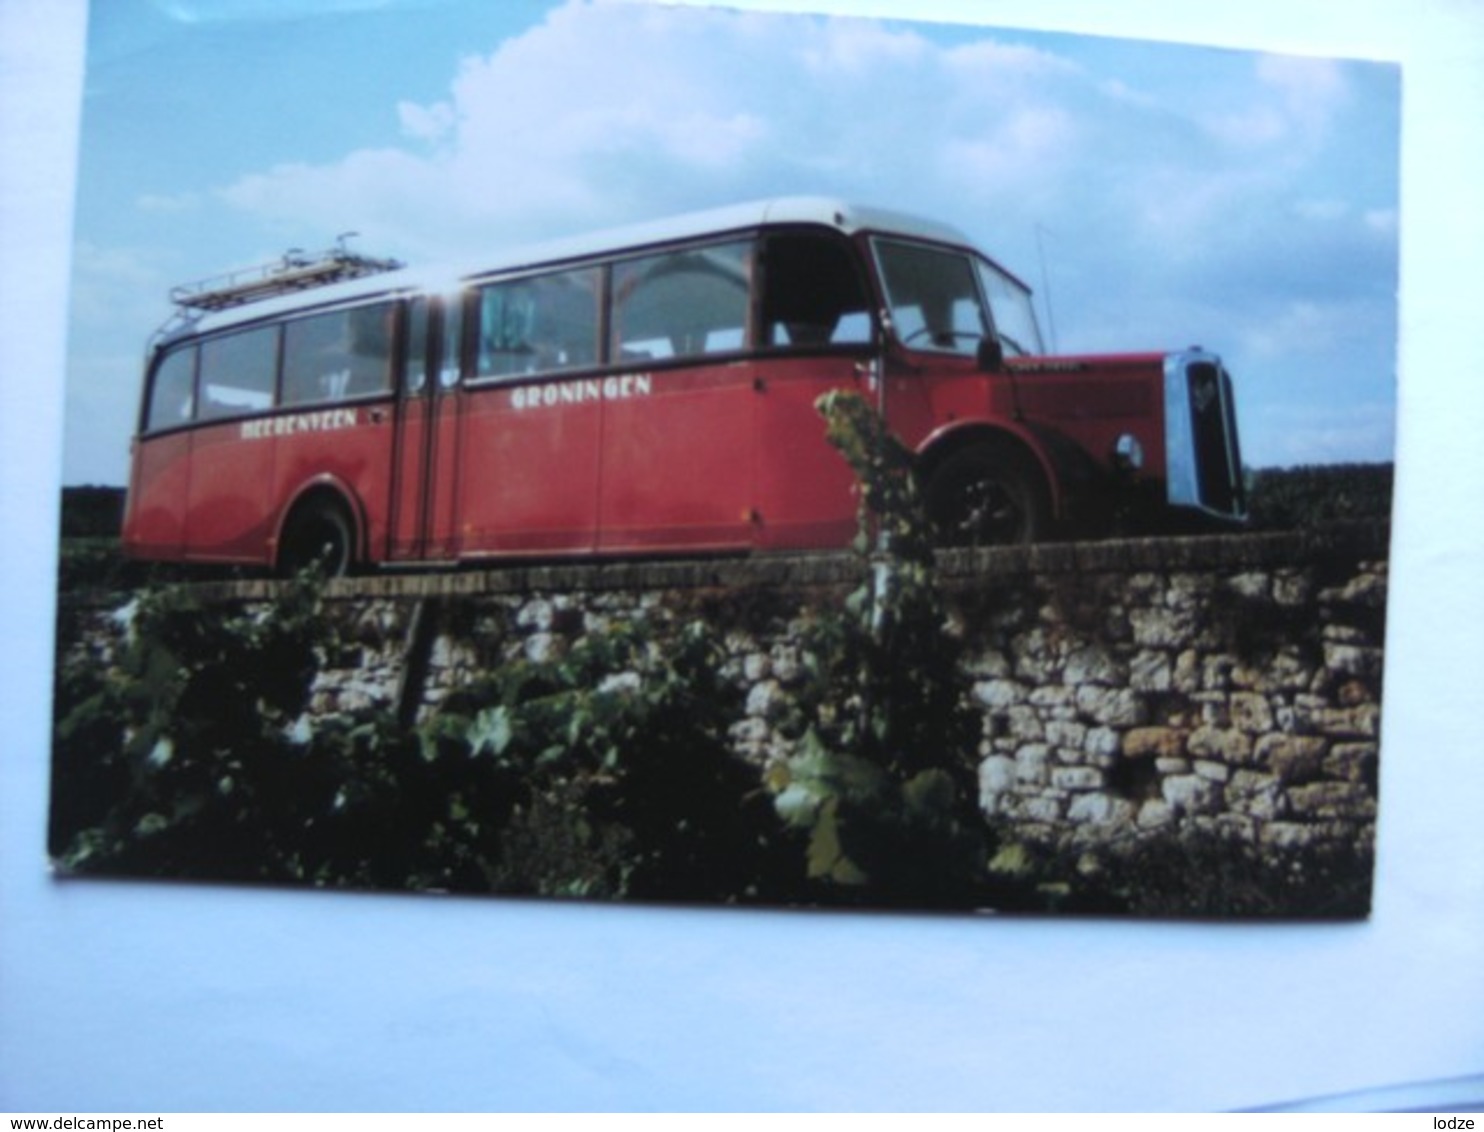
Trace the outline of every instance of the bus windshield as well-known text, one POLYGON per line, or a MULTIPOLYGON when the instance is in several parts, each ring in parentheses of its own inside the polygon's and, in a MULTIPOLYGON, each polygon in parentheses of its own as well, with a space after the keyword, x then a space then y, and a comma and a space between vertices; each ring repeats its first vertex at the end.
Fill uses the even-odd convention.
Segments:
POLYGON ((996 332, 1007 355, 1017 356, 1040 355, 1045 353, 1034 312, 1031 293, 1025 286, 986 259, 976 258, 975 262, 983 291, 991 306, 996 332))
POLYGON ((913 348, 973 356, 985 335, 996 333, 1008 354, 1021 356, 1041 351, 1028 291, 988 261, 954 249, 887 239, 873 241, 894 330, 902 344, 913 348))

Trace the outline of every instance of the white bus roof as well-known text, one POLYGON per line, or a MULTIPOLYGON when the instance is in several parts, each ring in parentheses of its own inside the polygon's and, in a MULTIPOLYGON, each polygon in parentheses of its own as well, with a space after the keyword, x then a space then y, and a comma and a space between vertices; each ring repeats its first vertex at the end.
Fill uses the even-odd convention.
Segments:
POLYGON ((448 290, 467 281, 541 266, 761 227, 798 224, 827 226, 848 235, 866 231, 905 236, 966 247, 972 246, 966 235, 951 226, 902 212, 855 205, 825 197, 786 197, 740 204, 496 251, 473 264, 408 267, 309 290, 301 290, 184 320, 166 332, 167 341, 185 333, 200 333, 313 307, 326 306, 375 295, 448 290))

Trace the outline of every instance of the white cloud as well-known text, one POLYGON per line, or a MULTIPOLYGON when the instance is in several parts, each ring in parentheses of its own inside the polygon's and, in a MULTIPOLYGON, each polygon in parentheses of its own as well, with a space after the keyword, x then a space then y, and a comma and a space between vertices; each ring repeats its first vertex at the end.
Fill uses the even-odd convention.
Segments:
POLYGON ((889 71, 920 66, 935 51, 921 36, 909 31, 889 30, 882 25, 864 21, 844 21, 836 25, 836 33, 823 37, 813 37, 801 53, 801 59, 807 71, 827 82, 833 82, 844 76, 870 80, 885 68, 889 71))
POLYGON ((1323 303, 1310 300, 1298 300, 1289 303, 1276 316, 1251 327, 1245 337, 1244 345, 1257 358, 1264 360, 1282 357, 1307 356, 1326 353, 1346 337, 1355 333, 1366 316, 1365 310, 1355 304, 1323 303))
POLYGON ((415 139, 434 141, 444 138, 451 132, 455 124, 454 110, 447 102, 441 102, 426 106, 402 100, 397 106, 397 112, 404 134, 415 139))
POLYGON ((1394 202, 1347 178, 1314 178, 1316 156, 1343 120, 1352 81, 1343 66, 1323 61, 1258 56, 1248 65, 1188 69, 1207 83, 1198 90, 1127 68, 1124 78, 1052 50, 1007 42, 988 32, 971 42, 943 45, 916 28, 854 20, 572 1, 526 33, 460 62, 441 100, 395 103, 401 141, 328 163, 284 165, 241 179, 221 194, 233 206, 270 224, 312 231, 359 230, 367 247, 421 262, 756 196, 819 191, 921 212, 957 224, 1023 276, 1039 275, 1037 234, 1052 230, 1051 267, 1061 344, 1066 349, 1164 348, 1198 341, 1227 353, 1270 394, 1300 360, 1333 376, 1354 370, 1343 358, 1372 343, 1394 313, 1387 288, 1365 288, 1394 274, 1394 202))
MULTIPOLYGON (((541 25, 484 55, 464 58, 444 100, 396 105, 407 149, 354 152, 335 165, 287 165, 246 178, 227 189, 226 200, 263 217, 320 228, 354 227, 414 258, 588 228, 755 195, 820 190, 932 212, 972 230, 1026 234, 1042 219, 1071 212, 1180 249, 1249 190, 1250 170, 1229 168, 1203 151, 1204 128, 1183 106, 1162 104, 1048 50, 984 38, 954 46, 939 46, 914 29, 858 20, 574 2, 553 11, 541 25)), ((1251 88, 1264 92, 1274 140, 1293 127, 1286 108, 1311 91, 1332 99, 1325 70, 1263 59, 1251 88)))
POLYGON ((1329 60, 1267 55, 1258 57, 1253 68, 1257 82, 1252 104, 1210 116, 1206 124, 1214 137, 1238 149, 1254 149, 1298 141, 1310 146, 1324 137, 1336 112, 1347 102, 1349 89, 1339 65, 1329 60))
POLYGON ((144 194, 137 199, 136 204, 142 211, 154 213, 171 214, 191 212, 201 207, 202 201, 200 194, 192 192, 171 195, 161 194, 144 194))
POLYGON ((1364 216, 1364 222, 1367 228, 1376 235, 1390 239, 1394 239, 1398 231, 1399 217, 1398 210, 1394 208, 1368 210, 1364 216))
POLYGON ((1348 202, 1332 199, 1315 200, 1315 199, 1300 200, 1294 207, 1294 211, 1305 220, 1326 221, 1342 220, 1351 211, 1348 202))
POLYGON ((71 288, 72 317, 75 324, 117 317, 120 310, 137 311, 142 325, 159 316, 159 300, 168 285, 153 256, 127 248, 99 246, 84 238, 74 243, 71 288))
POLYGON ((1226 144, 1242 148, 1256 148, 1282 140, 1288 134, 1288 122, 1276 106, 1267 105, 1246 108, 1212 117, 1208 124, 1211 134, 1226 144))
POLYGON ((1265 55, 1258 58, 1256 67, 1259 80, 1280 95, 1284 105, 1295 118, 1308 126, 1318 128, 1326 124, 1334 112, 1348 98, 1348 87, 1338 63, 1332 60, 1289 56, 1265 55))
POLYGON ((1082 104, 1105 97, 1078 67, 1048 52, 989 40, 945 49, 910 29, 854 20, 572 3, 553 12, 542 25, 487 54, 463 59, 443 101, 395 105, 406 149, 356 152, 331 165, 285 165, 244 178, 224 191, 223 198, 240 209, 279 223, 381 231, 411 255, 461 251, 473 243, 570 231, 746 196, 818 190, 925 208, 962 222, 991 197, 998 216, 1055 191, 1053 182, 1084 146, 1082 104))

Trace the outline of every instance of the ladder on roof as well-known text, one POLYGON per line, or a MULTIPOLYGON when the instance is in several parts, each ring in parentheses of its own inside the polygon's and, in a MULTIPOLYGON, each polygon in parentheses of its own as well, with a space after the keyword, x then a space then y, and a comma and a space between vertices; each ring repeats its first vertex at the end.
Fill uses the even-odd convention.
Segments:
POLYGON ((276 261, 241 269, 172 288, 168 297, 183 311, 216 311, 263 300, 271 297, 394 270, 404 266, 399 260, 369 257, 350 251, 345 242, 358 233, 348 232, 338 237, 335 246, 315 256, 292 248, 276 261))

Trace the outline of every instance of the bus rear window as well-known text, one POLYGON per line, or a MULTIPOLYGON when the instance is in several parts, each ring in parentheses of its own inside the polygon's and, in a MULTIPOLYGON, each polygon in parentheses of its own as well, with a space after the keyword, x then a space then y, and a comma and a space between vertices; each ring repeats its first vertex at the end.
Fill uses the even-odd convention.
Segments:
POLYGON ((194 388, 197 351, 193 346, 174 350, 162 359, 155 370, 145 422, 145 431, 154 431, 188 423, 194 416, 194 388))
POLYGON ((745 348, 750 298, 751 242, 739 242, 705 248, 672 252, 621 263, 614 268, 612 358, 615 362, 657 360, 730 352, 745 348))

